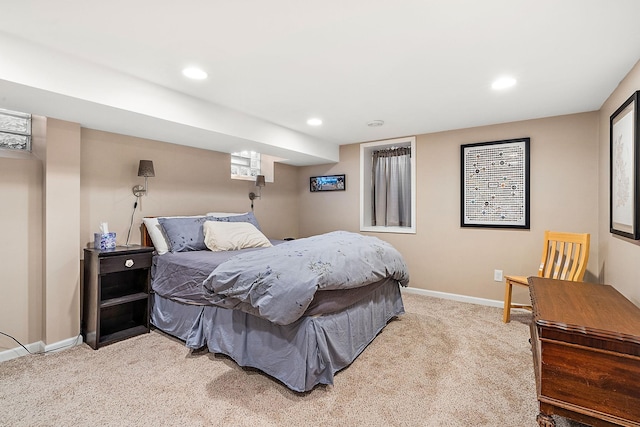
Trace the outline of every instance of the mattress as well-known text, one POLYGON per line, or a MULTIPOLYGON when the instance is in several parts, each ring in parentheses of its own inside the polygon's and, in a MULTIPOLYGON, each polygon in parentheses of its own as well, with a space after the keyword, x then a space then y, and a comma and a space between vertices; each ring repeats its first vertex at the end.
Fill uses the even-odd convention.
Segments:
MULTIPOLYGON (((237 251, 226 251, 214 252, 209 250, 168 253, 154 256, 151 271, 151 286, 153 291, 162 296, 185 303, 209 304, 202 294, 202 283, 217 266, 236 255, 261 249, 259 247, 237 251)), ((285 242, 281 240, 270 240, 272 244, 277 245, 285 242)))
MULTIPOLYGON (((211 305, 210 301, 203 296, 202 283, 218 265, 236 255, 260 249, 260 248, 237 251, 214 252, 210 251, 194 251, 171 253, 154 256, 151 273, 152 278, 151 285, 153 292, 168 299, 186 304, 211 305)), ((384 282, 380 281, 363 288, 317 291, 311 303, 303 315, 315 315, 332 313, 349 306, 377 289, 384 282)), ((271 240, 274 245, 285 243, 280 240, 271 240)))

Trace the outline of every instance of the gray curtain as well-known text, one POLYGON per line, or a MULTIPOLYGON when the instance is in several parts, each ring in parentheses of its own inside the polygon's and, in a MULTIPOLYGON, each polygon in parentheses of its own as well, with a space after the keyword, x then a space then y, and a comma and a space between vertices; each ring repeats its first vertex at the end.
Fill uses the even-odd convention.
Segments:
POLYGON ((372 210, 372 225, 383 226, 392 226, 411 227, 411 147, 402 147, 373 151, 372 190, 372 210))

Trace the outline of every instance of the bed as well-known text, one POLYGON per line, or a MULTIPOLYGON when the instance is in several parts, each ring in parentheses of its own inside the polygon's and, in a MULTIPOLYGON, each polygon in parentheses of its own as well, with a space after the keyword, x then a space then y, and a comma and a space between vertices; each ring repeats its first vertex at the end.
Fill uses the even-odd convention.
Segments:
POLYGON ((255 368, 278 380, 295 392, 305 392, 320 384, 333 384, 334 374, 351 364, 392 318, 405 313, 399 288, 408 284, 408 272, 402 257, 391 245, 377 238, 341 231, 289 241, 267 239, 261 232, 253 213, 239 214, 211 213, 189 217, 143 218, 143 244, 156 248, 152 266, 151 324, 157 328, 182 340, 189 349, 208 348, 209 352, 226 354, 240 366, 255 368))

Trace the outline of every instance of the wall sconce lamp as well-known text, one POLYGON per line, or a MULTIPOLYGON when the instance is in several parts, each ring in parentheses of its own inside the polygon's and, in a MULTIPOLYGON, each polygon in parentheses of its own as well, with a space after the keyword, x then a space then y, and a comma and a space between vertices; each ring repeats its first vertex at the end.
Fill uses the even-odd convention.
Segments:
POLYGON ((250 192, 249 194, 249 198, 251 201, 251 209, 253 210, 254 204, 253 206, 253 201, 257 198, 261 198, 261 188, 265 186, 266 185, 265 180, 265 176, 263 175, 257 175, 256 177, 255 184, 258 189, 258 193, 250 192))
POLYGON ((139 165, 138 172, 138 176, 144 177, 145 181, 144 186, 137 185, 132 188, 133 193, 136 197, 140 197, 146 194, 148 189, 147 182, 147 177, 155 177, 153 162, 150 160, 140 160, 139 165))

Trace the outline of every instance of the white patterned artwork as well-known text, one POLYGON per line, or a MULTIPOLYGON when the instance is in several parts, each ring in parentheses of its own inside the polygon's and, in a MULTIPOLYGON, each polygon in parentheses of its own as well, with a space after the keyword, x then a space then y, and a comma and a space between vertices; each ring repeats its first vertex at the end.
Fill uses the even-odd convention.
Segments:
POLYGON ((636 102, 637 94, 633 94, 611 117, 610 142, 611 148, 610 204, 611 209, 610 228, 612 233, 626 236, 638 240, 639 234, 637 229, 635 200, 636 190, 636 141, 637 137, 636 132, 637 109, 636 102))
POLYGON ((529 228, 529 159, 529 138, 522 139, 462 145, 462 207, 461 226, 529 228))

